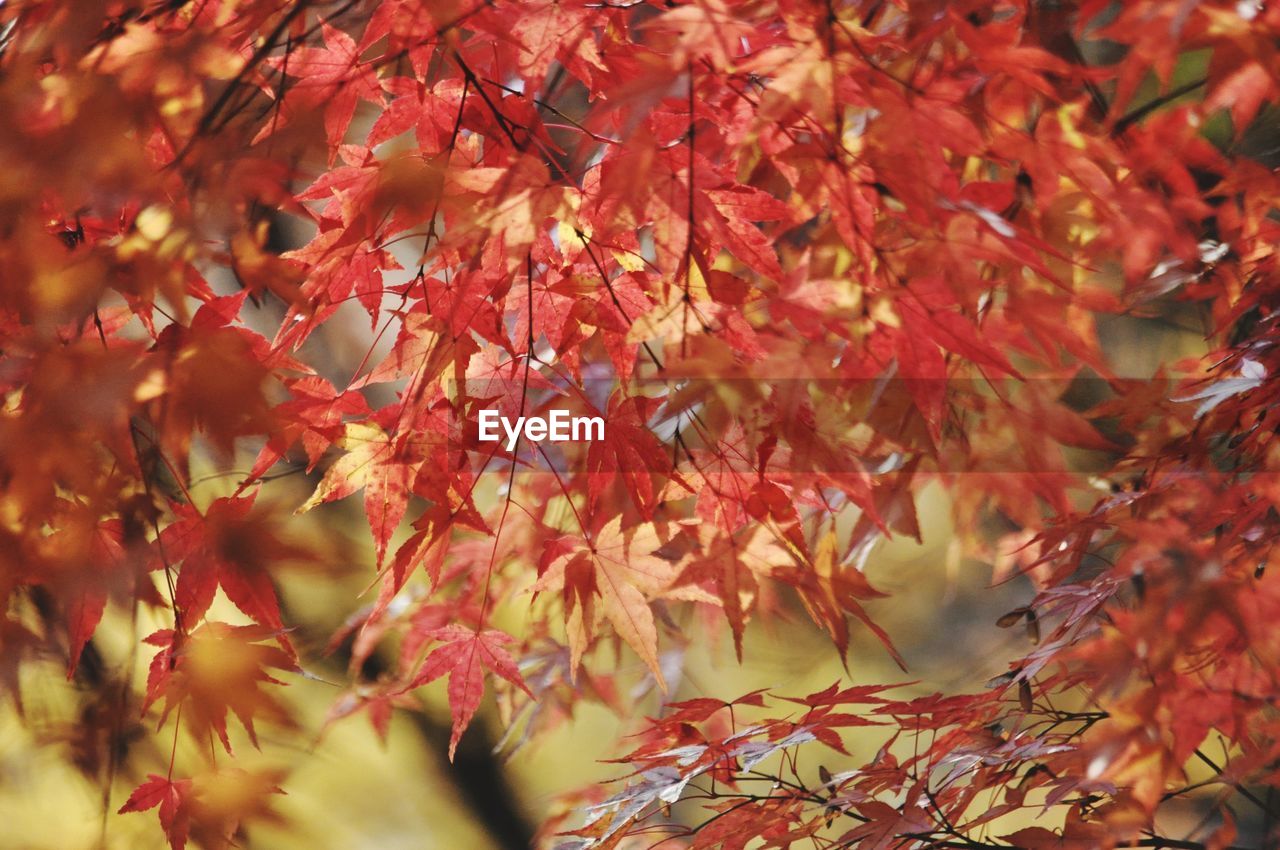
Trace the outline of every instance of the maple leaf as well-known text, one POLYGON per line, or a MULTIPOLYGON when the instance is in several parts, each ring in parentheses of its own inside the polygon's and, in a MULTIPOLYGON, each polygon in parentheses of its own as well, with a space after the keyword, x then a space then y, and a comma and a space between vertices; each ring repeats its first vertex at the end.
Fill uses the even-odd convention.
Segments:
POLYGON ((961 354, 971 362, 990 368, 1003 375, 1018 375, 1005 356, 982 338, 977 327, 970 321, 945 308, 948 302, 954 303, 954 298, 949 296, 941 282, 934 279, 923 279, 914 283, 913 290, 918 297, 902 299, 896 306, 902 312, 904 321, 914 331, 923 333, 948 350, 961 354))
POLYGON ((735 651, 740 662, 742 658, 742 642, 747 612, 755 602, 757 580, 771 576, 775 568, 792 564, 791 554, 764 527, 756 526, 739 536, 728 534, 710 524, 698 526, 702 546, 688 555, 682 564, 677 584, 708 582, 714 587, 710 594, 720 601, 733 635, 735 651))
POLYGON ((284 541, 277 535, 274 522, 266 511, 253 512, 256 494, 246 497, 229 497, 215 500, 203 514, 190 505, 173 505, 175 520, 163 529, 156 544, 157 568, 180 565, 173 602, 186 622, 195 622, 206 613, 219 586, 239 609, 262 625, 277 630, 283 627, 271 572, 284 562, 306 560, 312 557, 307 550, 284 541))
POLYGON ((286 727, 292 721, 278 701, 259 687, 264 684, 283 684, 265 671, 270 668, 293 672, 299 671, 292 652, 262 643, 269 638, 282 639, 281 633, 256 626, 231 626, 224 623, 205 622, 187 636, 168 628, 144 637, 144 642, 159 648, 149 667, 143 713, 158 699, 164 699, 161 723, 180 703, 188 707, 182 715, 197 739, 215 732, 229 755, 232 751, 227 729, 227 715, 232 712, 241 722, 256 748, 255 717, 262 714, 286 727))
POLYGON ((545 276, 541 276, 525 288, 515 287, 508 296, 506 306, 516 317, 510 340, 517 346, 531 337, 536 341, 543 336, 554 351, 563 351, 568 347, 566 343, 573 338, 578 326, 573 314, 576 301, 572 293, 572 280, 563 276, 555 270, 549 270, 545 276))
MULTIPOLYGON (((405 316, 390 354, 355 385, 360 386, 409 377, 418 388, 429 386, 453 363, 465 364, 478 347, 470 335, 451 337, 443 332, 440 321, 423 308, 405 316)), ((462 325, 461 331, 465 331, 478 311, 469 310, 460 318, 462 325)), ((490 307, 484 315, 493 315, 490 307)))
POLYGON ((68 567, 63 575, 50 574, 46 579, 48 586, 55 589, 65 604, 68 643, 67 676, 73 678, 82 655, 104 615, 108 601, 113 598, 138 598, 152 604, 164 604, 158 596, 139 593, 139 583, 151 583, 140 574, 146 565, 141 546, 130 545, 125 539, 125 523, 118 518, 98 522, 92 511, 65 502, 60 519, 60 527, 45 539, 45 554, 54 557, 68 567))
POLYGON ((473 357, 468 365, 464 390, 467 397, 489 409, 497 409, 501 415, 513 419, 532 411, 531 396, 538 390, 555 390, 554 386, 539 370, 531 368, 532 364, 527 358, 509 358, 498 348, 488 348, 473 357))
POLYGON ((646 517, 651 516, 659 495, 655 480, 668 473, 671 463, 646 423, 645 409, 652 404, 642 397, 628 397, 618 392, 611 398, 605 419, 604 439, 590 442, 587 451, 588 490, 592 504, 599 504, 608 487, 619 480, 626 485, 626 492, 646 517))
POLYGON ((820 540, 813 556, 811 572, 794 568, 778 575, 795 584, 813 619, 830 634, 842 656, 847 652, 849 637, 845 614, 852 614, 873 632, 901 668, 906 669, 905 663, 885 631, 872 620, 861 604, 862 600, 884 596, 882 592, 875 589, 856 566, 838 562, 837 541, 834 532, 827 532, 820 540))
MULTIPOLYGON (((554 560, 531 589, 535 592, 562 588, 567 599, 588 597, 593 590, 600 595, 602 612, 620 637, 630 645, 647 665, 660 686, 665 689, 665 682, 658 662, 656 630, 648 599, 667 592, 677 573, 673 563, 653 553, 663 544, 653 524, 645 524, 622 531, 620 518, 614 517, 591 539, 574 540, 572 549, 554 560)), ((582 653, 586 632, 575 630, 571 636, 575 666, 582 653)), ((570 616, 570 605, 566 604, 566 622, 570 616)))
POLYGON ((712 205, 702 219, 728 248, 733 253, 754 271, 767 278, 779 280, 784 276, 768 236, 756 226, 756 222, 783 220, 789 215, 788 207, 764 191, 746 187, 710 190, 704 194, 712 205))
POLYGON ((437 153, 444 148, 458 109, 457 102, 461 96, 462 87, 456 80, 445 80, 430 88, 418 80, 405 77, 394 77, 384 81, 384 86, 394 97, 372 125, 366 143, 371 148, 411 129, 415 130, 418 143, 424 152, 437 153))
POLYGON ((453 721, 449 747, 449 759, 453 760, 458 742, 478 708, 484 691, 484 670, 489 670, 532 696, 505 646, 512 641, 510 636, 496 630, 474 631, 458 625, 450 625, 428 631, 423 638, 442 642, 424 660, 405 690, 416 688, 448 674, 448 697, 453 721))
MULTIPOLYGON (((561 2, 530 3, 512 27, 510 35, 520 43, 519 67, 526 80, 531 84, 543 78, 558 55, 568 55, 602 69, 606 67, 595 48, 595 43, 588 28, 591 15, 588 9, 561 2)), ((569 67, 577 73, 581 72, 574 64, 569 67)))
POLYGON ((268 439, 255 461, 249 476, 250 480, 259 478, 286 453, 293 444, 300 440, 307 455, 308 471, 316 465, 325 452, 342 434, 345 417, 365 417, 371 412, 367 403, 360 393, 350 389, 340 393, 327 381, 322 378, 310 376, 285 382, 292 398, 277 405, 273 411, 281 425, 268 439))
POLYGON ((373 68, 360 60, 356 42, 345 32, 325 22, 322 26, 323 48, 305 47, 295 49, 285 58, 271 58, 269 63, 300 81, 289 89, 285 97, 297 102, 296 109, 323 105, 325 130, 330 149, 336 149, 342 143, 355 112, 358 100, 362 99, 381 104, 381 85, 373 68))
POLYGON ((1106 840, 1106 831, 1102 824, 1085 822, 1076 814, 1069 816, 1060 833, 1041 827, 1024 828, 1001 838, 1019 847, 1025 847, 1029 850, 1089 850, 1106 840))
POLYGON ((313 494, 296 512, 303 513, 322 503, 344 498, 363 488, 365 513, 374 536, 377 562, 381 566, 391 537, 406 512, 410 488, 422 460, 417 443, 409 434, 390 436, 374 421, 348 422, 343 436, 335 444, 346 451, 326 472, 313 494))
POLYGON ((283 793, 277 785, 279 774, 273 771, 250 772, 233 768, 226 768, 191 778, 174 779, 153 774, 133 792, 117 813, 142 812, 157 807, 160 822, 173 850, 182 850, 190 837, 202 847, 219 847, 232 846, 243 821, 252 815, 272 817, 265 804, 270 795, 283 793))
POLYGON ((204 315, 210 319, 209 323, 193 321, 192 326, 170 325, 161 332, 156 343, 156 352, 164 359, 166 376, 163 393, 157 399, 170 411, 163 434, 165 450, 173 456, 184 457, 195 429, 202 429, 214 443, 225 450, 231 447, 236 437, 269 431, 270 410, 262 391, 269 371, 255 351, 261 338, 220 324, 222 319, 216 309, 204 315), (230 397, 238 400, 233 406, 226 403, 230 397))
POLYGON ((192 779, 174 779, 149 773, 147 781, 136 787, 118 813, 143 812, 159 806, 159 821, 172 850, 184 850, 190 830, 192 779))
POLYGON ((919 805, 905 805, 900 809, 878 801, 871 801, 857 805, 857 810, 868 822, 845 833, 840 840, 866 850, 887 850, 900 842, 903 836, 929 832, 931 820, 919 805))
POLYGON ((1234 127, 1239 132, 1248 127, 1273 87, 1272 78, 1264 67, 1256 62, 1244 62, 1216 85, 1205 102, 1205 108, 1210 110, 1229 106, 1234 127))

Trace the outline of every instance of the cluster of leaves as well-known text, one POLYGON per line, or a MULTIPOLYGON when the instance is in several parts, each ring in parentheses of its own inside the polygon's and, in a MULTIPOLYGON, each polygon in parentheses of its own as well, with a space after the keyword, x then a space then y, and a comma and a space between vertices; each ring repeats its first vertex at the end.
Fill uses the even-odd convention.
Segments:
MULTIPOLYGON (((167 609, 173 626, 139 640, 155 647, 141 709, 231 751, 228 720, 290 724, 276 678, 305 669, 277 592, 282 571, 315 555, 292 540, 272 488, 283 471, 319 475, 300 512, 361 493, 379 594, 333 637, 351 673, 331 717, 366 712, 380 732, 417 687, 447 676, 454 748, 492 685, 534 735, 587 699, 618 704, 612 679, 645 676, 663 690, 677 675, 687 609, 730 635, 741 658, 745 625, 799 603, 845 655, 855 620, 898 656, 862 603, 880 594, 862 572, 876 542, 892 535, 921 536, 913 495, 933 479, 951 486, 966 552, 1029 579, 1035 595, 1001 624, 1024 623, 1035 646, 981 693, 896 700, 877 688, 833 689, 802 699, 800 716, 739 727, 732 709, 764 709, 763 696, 669 704, 628 758, 639 779, 571 828, 577 847, 619 846, 704 782, 715 812, 675 835, 673 846, 989 847, 1202 846, 1160 833, 1161 806, 1210 784, 1223 824, 1205 846, 1229 844, 1233 799, 1273 817, 1276 777, 1280 591, 1267 571, 1280 518, 1276 468, 1276 181, 1262 143, 1274 121, 1280 8, 1252 2, 654 2, 357 0, 279 4, 250 0, 18 0, 0 6, 0 105, 11 119, 0 139, 0 391, 0 578, 4 686, 19 700, 22 664, 54 649, 79 677, 107 607, 167 609), (1109 359, 1094 322, 1101 315, 1199 315, 1213 350, 1147 378, 1109 359), (606 419, 606 438, 577 456, 523 443, 511 452, 476 439, 479 410, 528 415, 556 406, 606 419), (843 748, 842 727, 883 725, 886 745, 864 768, 812 779, 797 769, 797 751, 843 748), (258 453, 233 494, 202 498, 188 471, 196 457, 230 464, 237 447, 258 453), (322 334, 358 315, 369 349, 356 367, 330 359, 322 334), (988 825, 1022 808, 1043 810, 1046 824, 990 840, 988 825), (507 634, 494 621, 502 605, 528 609, 523 633, 507 634), (244 620, 211 620, 219 588, 244 620), (643 673, 611 660, 608 645, 636 654, 643 673), (392 645, 394 670, 370 663, 392 645)), ((221 845, 262 809, 273 776, 235 777, 225 765, 180 777, 172 760, 130 795, 121 812, 156 808, 171 845, 221 845)))

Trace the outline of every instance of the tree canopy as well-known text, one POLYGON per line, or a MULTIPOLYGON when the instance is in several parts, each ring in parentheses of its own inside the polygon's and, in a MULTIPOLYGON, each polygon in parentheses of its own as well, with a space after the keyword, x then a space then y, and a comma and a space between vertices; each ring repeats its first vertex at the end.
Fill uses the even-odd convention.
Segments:
POLYGON ((1266 848, 1280 839, 1278 480, 1280 285, 1276 264, 1280 6, 1261 2, 1038 2, 422 0, 8 0, 0 11, 0 501, 0 683, 16 708, 60 666, 79 705, 75 722, 43 741, 103 791, 102 847, 122 814, 151 811, 171 848, 245 846, 290 779, 243 761, 263 737, 307 742, 362 715, 382 736, 434 686, 448 697, 450 760, 490 713, 516 751, 593 703, 617 713, 635 736, 616 744, 617 783, 590 787, 545 813, 538 840, 547 847, 775 848, 1266 848), (1019 629, 1004 673, 948 691, 922 691, 882 614, 894 608, 875 566, 884 541, 949 536, 938 573, 980 563, 990 584, 1020 600, 997 622, 955 623, 915 612, 915 629, 1019 629), (817 692, 702 692, 681 673, 688 647, 723 640, 750 666, 750 629, 820 630, 851 675, 817 692), (480 439, 482 411, 516 419, 558 411, 604 420, 601 440, 480 439), (315 679, 330 683, 326 717, 302 716, 286 693, 315 679), (320 529, 358 510, 365 544, 336 552, 320 529), (308 595, 355 583, 337 623, 308 614, 308 595), (952 519, 934 528, 917 507, 940 488, 952 519), (880 683, 855 678, 873 656, 905 671, 880 683), (1153 328, 1171 327, 1193 343, 1162 347, 1153 328))

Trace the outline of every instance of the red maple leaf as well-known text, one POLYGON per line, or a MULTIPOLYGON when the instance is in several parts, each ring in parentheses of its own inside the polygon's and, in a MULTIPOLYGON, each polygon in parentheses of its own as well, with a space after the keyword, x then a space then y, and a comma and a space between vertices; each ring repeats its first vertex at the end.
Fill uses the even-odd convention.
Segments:
POLYGON ((172 850, 184 850, 190 830, 190 808, 192 785, 192 779, 174 779, 150 773, 147 780, 136 788, 117 813, 143 812, 159 806, 159 817, 160 823, 172 850))
POLYGON ((505 647, 513 638, 498 630, 475 631, 456 624, 430 630, 426 637, 443 642, 429 654, 405 690, 419 687, 448 674, 448 696, 453 720, 448 757, 453 760, 458 742, 478 708, 484 691, 484 673, 486 669, 498 675, 531 696, 514 660, 505 647))
POLYGON ((276 591, 270 572, 284 561, 308 559, 306 550, 280 540, 267 512, 252 512, 255 496, 217 498, 202 515, 191 505, 174 504, 175 521, 163 530, 156 545, 157 567, 179 567, 173 601, 185 623, 192 624, 206 613, 219 586, 238 608, 261 625, 278 630, 283 628, 276 591))

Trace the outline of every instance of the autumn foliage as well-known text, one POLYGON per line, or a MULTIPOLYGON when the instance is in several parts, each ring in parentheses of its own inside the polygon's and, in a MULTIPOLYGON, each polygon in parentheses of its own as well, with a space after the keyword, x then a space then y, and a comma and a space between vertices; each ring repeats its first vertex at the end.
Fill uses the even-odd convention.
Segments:
POLYGON ((617 744, 618 782, 562 801, 540 830, 546 847, 779 848, 1269 848, 1280 842, 1280 551, 1280 269, 1276 269, 1280 6, 1262 2, 1067 2, 420 0, 9 0, 0 14, 0 682, 15 706, 55 659, 86 706, 77 725, 49 742, 104 788, 104 847, 115 813, 150 812, 172 848, 242 846, 289 780, 238 763, 266 731, 307 743, 331 724, 371 722, 381 735, 438 679, 451 706, 450 758, 491 700, 514 742, 533 741, 589 701, 623 714, 635 736, 617 744), (1025 634, 1002 676, 952 692, 921 694, 891 632, 872 615, 893 605, 871 578, 881 540, 936 534, 916 514, 921 492, 941 485, 953 506, 955 559, 986 563, 991 584, 1018 587, 1023 602, 993 624, 1025 634), (904 666, 894 682, 841 681, 818 693, 695 693, 680 677, 681 648, 719 639, 748 665, 750 628, 805 629, 811 620, 853 671, 871 654, 904 666), (519 416, 556 408, 605 419, 605 439, 580 445, 479 442, 480 410, 519 416), (1137 365, 1118 355, 1107 329, 1157 320, 1191 327, 1199 350, 1137 365), (336 572, 370 586, 319 641, 282 587, 332 581, 336 572), (348 504, 362 514, 370 546, 338 559, 314 536, 348 504), (323 724, 294 716, 287 687, 305 676, 338 678, 323 724), (123 740, 140 720, 158 755, 134 755, 123 740), (133 626, 128 648, 101 640, 108 617, 133 626), (1176 831, 1166 813, 1191 806, 1199 823, 1176 831))

